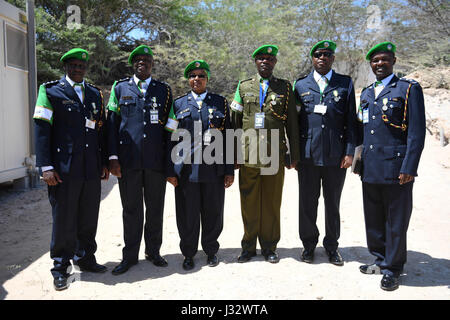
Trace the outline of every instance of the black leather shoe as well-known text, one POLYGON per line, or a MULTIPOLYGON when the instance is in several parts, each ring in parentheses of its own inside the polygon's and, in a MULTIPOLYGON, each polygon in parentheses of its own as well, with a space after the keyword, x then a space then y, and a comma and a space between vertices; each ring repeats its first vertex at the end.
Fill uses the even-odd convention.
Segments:
POLYGON ((385 274, 382 279, 380 285, 381 289, 388 291, 392 291, 397 289, 399 286, 399 276, 393 276, 385 274))
POLYGON ((302 260, 307 263, 312 263, 314 259, 314 249, 310 250, 311 249, 304 249, 301 256, 302 260))
POLYGON ((129 262, 126 260, 124 260, 112 270, 112 274, 115 275, 119 275, 124 273, 128 271, 130 267, 137 264, 137 262, 131 263, 133 262, 129 262))
POLYGON ((256 252, 252 252, 245 250, 243 250, 238 258, 238 262, 240 263, 244 263, 250 261, 252 257, 256 256, 256 252))
POLYGON ((160 267, 167 267, 168 265, 167 261, 161 256, 158 254, 154 255, 147 255, 145 256, 146 260, 147 260, 153 263, 155 266, 160 267))
POLYGON ((361 265, 359 268, 360 272, 364 273, 365 274, 381 274, 381 270, 379 266, 375 264, 370 264, 372 265, 361 265))
POLYGON ((80 270, 84 272, 103 273, 107 271, 107 267, 99 264, 98 263, 94 263, 90 265, 79 265, 80 270))
POLYGON ((271 263, 277 263, 279 262, 279 258, 277 253, 271 250, 266 250, 268 251, 263 252, 263 256, 265 257, 265 260, 271 263))
POLYGON ((219 260, 217 256, 215 254, 213 255, 209 255, 207 258, 207 265, 210 267, 214 267, 218 265, 219 264, 219 260))
POLYGON ((344 262, 340 254, 337 250, 333 251, 327 251, 328 256, 329 258, 329 262, 337 266, 343 266, 344 264, 344 262))
POLYGON ((67 278, 62 276, 61 276, 54 278, 54 286, 55 290, 60 291, 68 288, 67 278))
POLYGON ((193 269, 195 265, 194 262, 193 257, 185 257, 184 261, 183 262, 182 266, 184 270, 188 271, 193 269))

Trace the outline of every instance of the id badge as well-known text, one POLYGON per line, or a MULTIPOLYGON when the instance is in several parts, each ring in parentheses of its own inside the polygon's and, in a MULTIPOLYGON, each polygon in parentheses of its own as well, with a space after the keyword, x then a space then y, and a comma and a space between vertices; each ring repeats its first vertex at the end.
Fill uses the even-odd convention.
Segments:
POLYGON ((369 123, 369 109, 363 109, 363 124, 369 123))
POLYGON ((211 144, 212 136, 210 130, 207 130, 204 135, 204 145, 209 146, 211 144))
POLYGON ((96 122, 92 120, 88 119, 86 119, 85 127, 86 125, 86 127, 91 129, 95 129, 96 122))
POLYGON ((158 114, 158 110, 150 110, 150 123, 153 124, 158 124, 159 119, 158 114))
POLYGON ((327 110, 327 106, 323 104, 317 104, 319 105, 315 105, 314 112, 315 113, 325 114, 327 110))
POLYGON ((255 129, 262 129, 264 128, 264 124, 265 114, 264 112, 259 112, 261 113, 255 113, 255 129))

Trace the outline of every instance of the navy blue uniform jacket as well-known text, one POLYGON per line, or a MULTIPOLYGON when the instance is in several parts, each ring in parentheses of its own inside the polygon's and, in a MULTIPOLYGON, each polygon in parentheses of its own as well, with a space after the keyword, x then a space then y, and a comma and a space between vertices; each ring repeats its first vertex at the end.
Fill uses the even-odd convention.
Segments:
POLYGON ((401 79, 394 76, 390 82, 375 99, 373 84, 362 91, 360 99, 360 106, 361 136, 363 145, 362 160, 362 181, 375 184, 397 184, 399 174, 404 173, 417 177, 417 170, 425 139, 425 117, 424 100, 421 86, 413 80, 401 79), (410 90, 406 108, 406 131, 394 127, 382 120, 383 113, 392 124, 400 126, 404 118, 406 96, 409 86, 410 90), (365 118, 361 119, 363 113, 365 118))

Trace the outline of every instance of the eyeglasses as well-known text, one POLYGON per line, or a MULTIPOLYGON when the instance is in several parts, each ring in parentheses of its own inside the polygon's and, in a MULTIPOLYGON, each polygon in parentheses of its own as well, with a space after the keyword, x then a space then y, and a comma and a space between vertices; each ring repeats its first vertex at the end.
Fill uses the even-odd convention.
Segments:
POLYGON ((189 74, 189 79, 195 79, 197 77, 201 79, 207 78, 206 77, 206 75, 202 74, 191 74, 190 76, 189 74))
POLYGON ((331 52, 327 51, 323 51, 321 52, 317 52, 313 53, 313 57, 318 58, 320 58, 323 54, 323 56, 328 58, 332 56, 334 54, 331 52))

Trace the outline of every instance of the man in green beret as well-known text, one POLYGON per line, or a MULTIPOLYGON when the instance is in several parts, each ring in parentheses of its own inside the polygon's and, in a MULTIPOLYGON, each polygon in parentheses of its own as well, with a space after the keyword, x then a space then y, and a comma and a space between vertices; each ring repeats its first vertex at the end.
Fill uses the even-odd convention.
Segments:
MULTIPOLYGON (((228 103, 224 97, 208 91, 207 86, 210 76, 210 67, 204 60, 194 60, 185 67, 184 77, 188 80, 191 91, 175 99, 171 113, 171 122, 167 123, 166 128, 170 133, 178 129, 183 129, 189 132, 191 138, 188 142, 190 146, 189 154, 183 154, 183 162, 173 158, 168 160, 170 169, 168 173, 168 181, 175 186, 176 215, 177 225, 180 237, 180 248, 185 258, 183 262, 183 268, 188 271, 195 267, 194 257, 198 250, 198 243, 201 225, 201 245, 207 256, 207 265, 211 267, 217 266, 219 262, 217 255, 219 247, 218 239, 223 228, 223 215, 225 195, 225 189, 231 186, 234 180, 234 163, 226 164, 226 130, 231 128, 231 124, 228 103), (212 147, 214 147, 214 157, 210 163, 207 158, 212 147), (200 160, 196 157, 201 152, 200 160), (203 138, 198 139, 199 135, 203 138)), ((173 143, 173 148, 177 147, 173 143)))
POLYGON ((407 231, 413 207, 413 186, 425 140, 425 112, 423 92, 420 84, 413 80, 397 77, 393 71, 397 59, 395 55, 396 47, 392 42, 386 41, 373 46, 366 55, 377 81, 363 89, 361 93, 358 114, 360 129, 360 137, 363 147, 361 176, 363 191, 363 200, 368 249, 375 259, 374 263, 360 266, 360 271, 365 274, 383 274, 380 285, 383 290, 392 291, 399 287, 400 277, 407 259, 407 231))
POLYGON ((242 247, 242 252, 238 259, 239 262, 246 262, 256 255, 257 240, 259 240, 262 254, 268 262, 275 263, 279 261, 276 247, 280 237, 280 211, 284 178, 285 154, 289 147, 291 162, 285 164, 290 168, 294 167, 299 158, 298 124, 295 100, 290 82, 273 76, 273 71, 277 62, 278 47, 274 45, 263 45, 254 51, 253 57, 257 71, 257 76, 239 82, 233 101, 230 107, 232 111, 232 120, 234 129, 242 129, 244 133, 239 144, 242 143, 244 157, 239 173, 239 183, 242 215, 244 226, 244 235, 241 243, 242 247), (271 157, 277 159, 268 163, 262 154, 269 151, 271 157), (274 172, 267 171, 268 167, 275 168, 274 172), (286 133, 289 140, 285 138, 286 133))
POLYGON ((51 272, 54 278, 54 286, 57 291, 68 288, 68 269, 71 265, 70 259, 83 271, 96 272, 106 272, 106 267, 96 262, 95 254, 97 246, 95 240, 100 202, 101 178, 108 179, 105 127, 105 116, 102 93, 99 89, 84 80, 89 54, 85 49, 75 48, 64 54, 60 60, 64 65, 65 75, 59 80, 45 83, 40 86, 34 114, 36 141, 36 162, 48 187, 48 194, 52 210, 53 224, 50 248, 50 256, 55 261, 51 272))
POLYGON ((145 258, 156 266, 161 267, 167 266, 167 262, 160 254, 160 249, 162 242, 163 214, 166 184, 166 172, 167 132, 164 128, 166 124, 172 101, 171 89, 168 84, 156 80, 151 77, 152 68, 154 63, 152 49, 146 45, 140 45, 131 52, 128 61, 134 72, 134 76, 116 81, 112 87, 108 107, 108 145, 110 169, 112 174, 118 177, 120 193, 123 207, 124 243, 122 262, 113 269, 112 273, 116 276, 127 271, 132 266, 138 263, 138 256, 143 230, 145 243, 145 258), (144 222, 144 201, 145 203, 145 225, 144 222))
POLYGON ((337 73, 332 68, 335 57, 336 44, 329 40, 318 41, 311 49, 310 53, 313 69, 309 74, 296 80, 295 85, 295 95, 299 109, 300 145, 300 162, 298 168, 299 194, 299 233, 303 246, 301 257, 304 262, 312 263, 314 258, 314 252, 319 239, 319 231, 316 224, 318 204, 322 187, 325 209, 325 236, 323 240, 323 245, 330 263, 339 266, 345 264, 338 250, 338 240, 340 236, 340 200, 345 180, 346 170, 352 163, 356 140, 356 116, 355 93, 351 77, 337 73))

